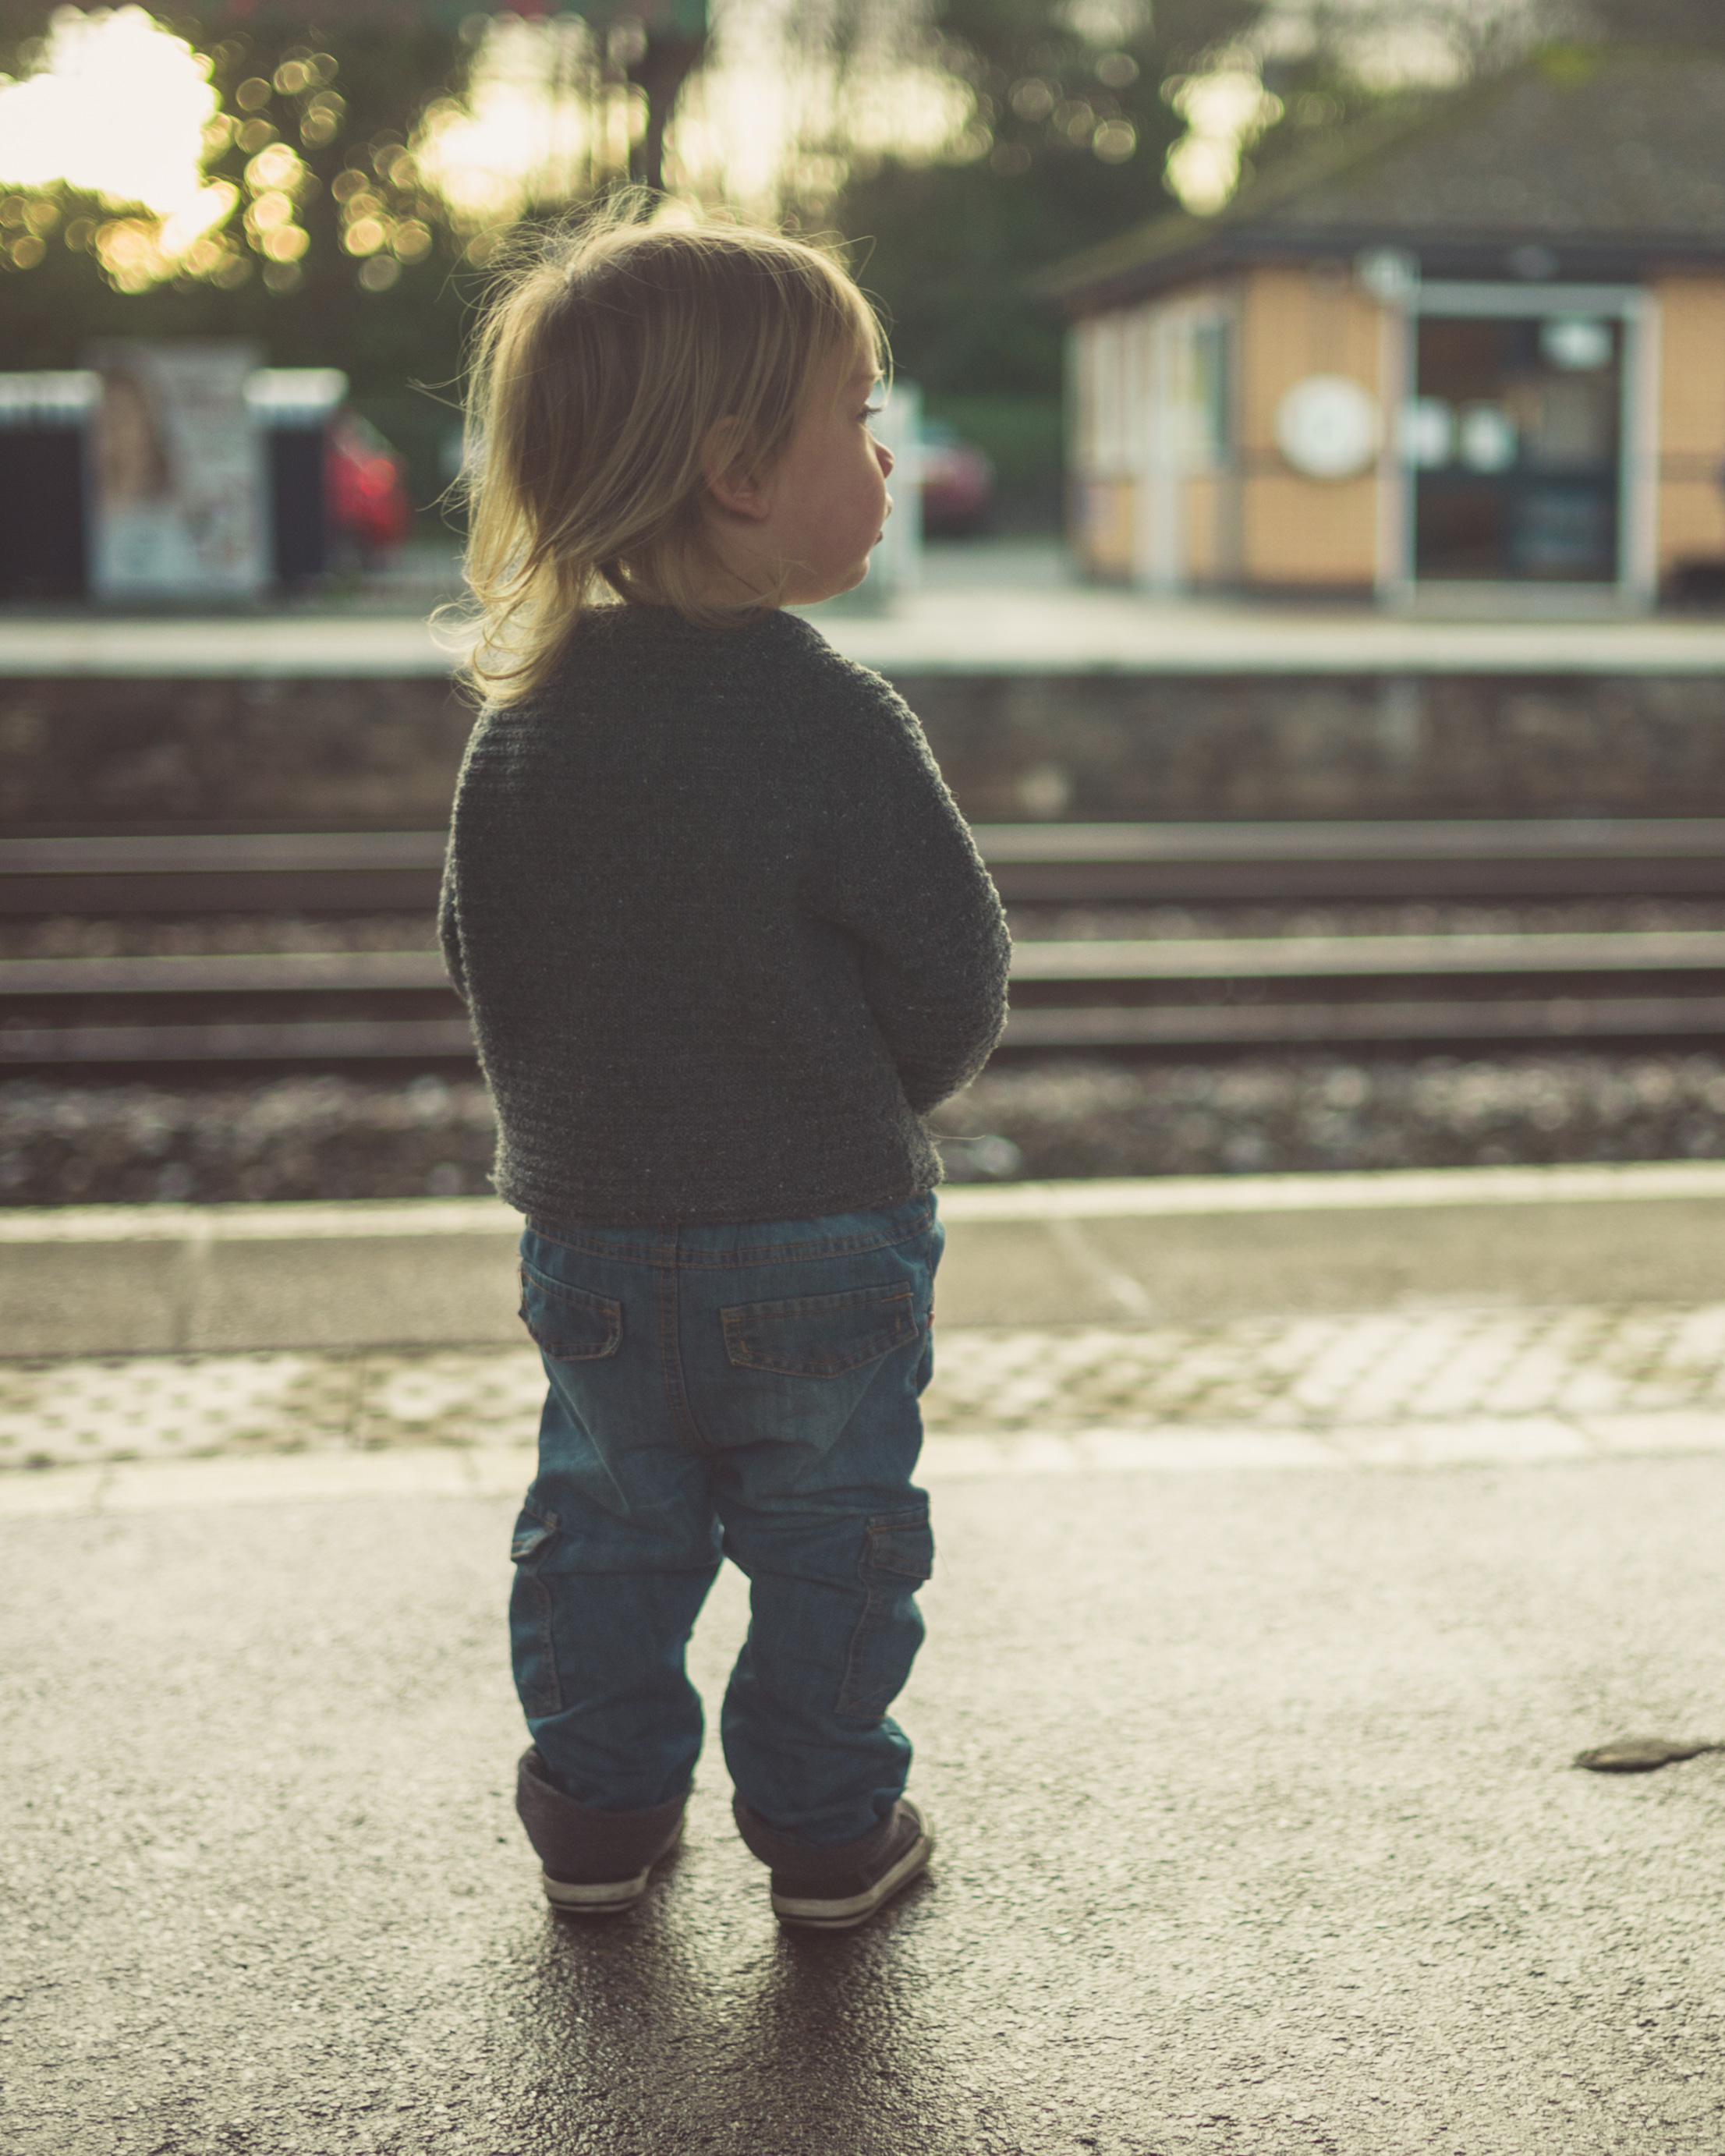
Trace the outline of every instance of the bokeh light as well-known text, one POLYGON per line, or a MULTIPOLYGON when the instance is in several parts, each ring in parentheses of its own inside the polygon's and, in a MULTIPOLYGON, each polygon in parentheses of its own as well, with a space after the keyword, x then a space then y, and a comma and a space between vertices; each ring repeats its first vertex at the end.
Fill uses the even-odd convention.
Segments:
POLYGON ((1282 101, 1266 90, 1255 66, 1243 59, 1234 64, 1221 64, 1208 73, 1172 82, 1164 90, 1170 103, 1187 122, 1188 131, 1169 152, 1166 167, 1168 182, 1189 211, 1199 215, 1213 214, 1224 206, 1239 184, 1244 150, 1282 115, 1282 101))
POLYGON ((38 73, 0 87, 0 182, 39 188, 59 184, 104 197, 112 206, 140 205, 166 218, 207 218, 215 210, 203 182, 203 130, 217 114, 218 99, 208 79, 209 64, 182 39, 160 28, 141 6, 126 6, 106 15, 62 8, 51 19, 38 73))
POLYGON ((962 162, 987 154, 992 137, 976 124, 975 90, 924 41, 915 10, 879 11, 868 19, 869 33, 846 52, 809 32, 806 12, 792 0, 730 0, 714 8, 713 50, 708 64, 688 85, 670 135, 667 173, 692 194, 732 200, 753 214, 771 216, 793 202, 820 212, 839 192, 851 160, 892 155, 913 164, 945 157, 962 162))
MULTIPOLYGON (((731 201, 757 214, 776 214, 790 203, 819 207, 836 197, 855 157, 974 157, 987 154, 992 138, 976 125, 973 90, 916 43, 915 13, 882 17, 875 33, 846 53, 810 32, 805 12, 783 0, 723 0, 715 7, 710 58, 685 89, 667 139, 666 178, 671 191, 693 199, 731 201)), ((429 106, 412 146, 419 168, 469 240, 469 257, 483 260, 499 231, 533 208, 580 198, 624 172, 648 121, 645 96, 638 86, 606 78, 599 42, 578 17, 498 18, 480 30, 465 89, 429 106)), ((1101 155, 1131 154, 1117 136, 1101 155)))
POLYGON ((630 117, 624 118, 620 160, 616 157, 618 126, 599 80, 600 56, 584 21, 568 17, 532 23, 516 17, 490 23, 477 41, 465 93, 436 100, 428 109, 413 141, 413 158, 429 187, 443 200, 458 228, 475 232, 506 226, 534 204, 577 199, 588 193, 606 165, 626 167, 630 117))
MULTIPOLYGON (((89 249, 119 289, 135 293, 176 274, 231 283, 248 273, 242 254, 218 235, 240 203, 240 190, 229 181, 207 179, 203 162, 227 149, 231 136, 209 79, 210 63, 135 5, 109 13, 61 8, 52 18, 36 71, 21 82, 0 80, 0 183, 38 190, 42 198, 28 206, 34 230, 61 218, 55 194, 63 189, 95 198, 117 216, 72 218, 63 234, 71 249, 89 249)), ((8 250, 13 267, 34 267, 42 249, 24 254, 16 243, 8 250)))

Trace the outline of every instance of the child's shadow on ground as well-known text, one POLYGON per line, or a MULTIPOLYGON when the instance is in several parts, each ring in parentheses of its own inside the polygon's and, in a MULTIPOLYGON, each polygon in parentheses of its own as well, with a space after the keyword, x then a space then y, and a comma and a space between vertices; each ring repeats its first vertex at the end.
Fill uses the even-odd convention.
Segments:
POLYGON ((604 2149, 609 2156, 809 2156, 819 2149, 855 2156, 932 2156, 942 2148, 971 2147, 983 2107, 959 2087, 958 2061, 942 2056, 947 2034, 928 2012, 931 1976, 925 1932, 936 1883, 922 1881, 866 1927, 830 1935, 778 1930, 767 1907, 764 1874, 753 1874, 746 1895, 711 1873, 732 1869, 685 1857, 660 1871, 647 1902, 628 1917, 605 1919, 552 1918, 523 1969, 521 2146, 604 2149))

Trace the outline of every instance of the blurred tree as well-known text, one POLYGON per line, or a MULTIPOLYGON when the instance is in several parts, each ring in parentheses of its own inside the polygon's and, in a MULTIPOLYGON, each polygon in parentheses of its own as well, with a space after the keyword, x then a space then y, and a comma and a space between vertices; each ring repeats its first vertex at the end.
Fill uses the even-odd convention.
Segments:
MULTIPOLYGON (((699 66, 707 51, 708 9, 705 0, 604 0, 604 18, 624 15, 628 20, 611 33, 630 80, 640 87, 647 101, 646 125, 631 151, 630 176, 656 192, 663 189, 665 134, 680 93, 691 74, 699 66)), ((589 21, 600 20, 592 3, 587 10, 589 21)))
MULTIPOLYGON (((408 386, 453 384, 475 270, 495 243, 495 218, 466 217, 415 160, 429 110, 453 112, 493 19, 467 0, 343 0, 340 10, 301 0, 167 0, 151 11, 155 22, 208 59, 217 110, 204 131, 202 163, 207 190, 224 189, 231 208, 190 244, 169 245, 166 217, 58 182, 0 196, 0 367, 73 366, 95 336, 251 337, 273 364, 338 364, 349 373, 359 405, 408 454, 421 503, 439 491, 444 444, 456 422, 449 402, 408 386)), ((556 35, 580 42, 587 65, 580 89, 591 99, 639 98, 641 110, 620 132, 622 164, 595 172, 589 162, 557 203, 625 176, 659 183, 666 125, 682 84, 705 50, 706 0, 589 0, 583 26, 565 18, 556 35)), ((0 0, 0 74, 29 75, 42 64, 56 25, 52 7, 0 0)), ((617 137, 588 114, 589 137, 617 137)), ((535 204, 506 201, 501 222, 535 204)))
POLYGON ((1269 64, 1304 65, 1332 78, 1385 90, 1452 84, 1457 76, 1511 63, 1542 39, 1575 31, 1584 0, 1284 0, 1266 8, 1260 37, 1269 64))
POLYGON ((1676 46, 1717 50, 1725 47, 1725 13, 1716 0, 1579 0, 1577 5, 1563 8, 1558 28, 1568 28, 1572 21, 1583 30, 1613 42, 1648 46, 1676 46))
POLYGON ((1429 53, 1447 46, 1456 71, 1476 72, 1514 62, 1538 45, 1556 42, 1602 42, 1716 50, 1725 45, 1725 12, 1716 0, 1283 0, 1265 9, 1266 50, 1273 55, 1280 45, 1292 48, 1296 64, 1356 78, 1362 62, 1381 81, 1383 70, 1370 64, 1399 46, 1408 55, 1424 40, 1429 53))
MULTIPOLYGON (((316 0, 167 0, 149 18, 208 59, 223 112, 231 121, 226 141, 207 141, 204 164, 211 178, 238 177, 270 136, 313 154, 307 194, 343 146, 360 146, 355 169, 372 164, 372 181, 403 192, 409 176, 394 182, 375 153, 409 146, 434 101, 467 75, 495 19, 518 31, 535 18, 558 78, 542 86, 568 105, 578 90, 593 103, 585 131, 606 146, 621 131, 620 162, 583 176, 589 187, 625 177, 661 187, 665 132, 680 86, 706 53, 706 0, 592 0, 551 20, 543 2, 505 11, 443 0, 348 0, 336 17, 316 0), (633 88, 621 131, 598 108, 633 88)), ((65 22, 105 23, 110 11, 58 9, 0 0, 0 69, 29 72, 65 22)), ((408 218, 436 228, 440 205, 422 201, 408 218)), ((279 251, 271 259, 280 272, 304 257, 279 251)), ((209 275, 194 261, 176 264, 176 275, 209 275)), ((291 275, 275 278, 272 290, 295 289, 291 275)), ((132 288, 160 280, 157 274, 132 278, 132 288)))
MULTIPOLYGON (((39 257, 0 286, 0 367, 74 366, 96 336, 251 338, 274 365, 338 364, 348 372, 359 404, 408 455, 416 499, 427 505, 439 489, 441 441, 456 423, 448 408, 406 385, 451 382, 458 371, 463 305, 449 279, 455 253, 439 208, 420 187, 406 149, 420 110, 457 70, 465 49, 455 23, 428 19, 433 12, 349 3, 331 36, 312 28, 310 8, 266 4, 255 7, 159 7, 155 18, 208 57, 219 110, 205 136, 205 177, 231 190, 235 207, 226 221, 177 259, 165 259, 153 237, 159 221, 74 188, 58 189, 53 229, 39 257), (369 226, 349 213, 377 210, 369 226)), ((0 26, 10 37, 0 67, 28 73, 49 11, 5 0, 0 26)))
POLYGON ((857 244, 863 280, 889 311, 897 363, 929 391, 1049 398, 1059 393, 1062 326, 1025 289, 1031 272, 1106 235, 1178 206, 1164 177, 1168 155, 1187 126, 1176 105, 1185 77, 1211 64, 1254 27, 1263 11, 1255 0, 1162 0, 1155 8, 1124 0, 947 0, 933 18, 947 63, 972 85, 977 122, 963 143, 963 160, 913 167, 894 158, 859 162, 834 211, 834 220, 857 244))

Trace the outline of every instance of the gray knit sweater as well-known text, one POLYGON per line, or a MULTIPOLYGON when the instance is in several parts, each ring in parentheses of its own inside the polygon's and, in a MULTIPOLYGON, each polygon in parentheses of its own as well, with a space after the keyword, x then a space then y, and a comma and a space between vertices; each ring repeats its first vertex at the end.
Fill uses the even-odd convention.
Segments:
POLYGON ((452 978, 468 1004, 501 1128, 494 1180, 508 1203, 540 1220, 665 1224, 799 1219, 899 1204, 939 1181, 939 1159, 920 1118, 982 1068, 1004 1025, 1009 944, 998 896, 911 711, 880 677, 841 658, 804 619, 778 612, 741 629, 700 629, 665 608, 613 607, 584 619, 550 684, 526 701, 480 715, 459 782, 440 909, 440 934, 452 978))

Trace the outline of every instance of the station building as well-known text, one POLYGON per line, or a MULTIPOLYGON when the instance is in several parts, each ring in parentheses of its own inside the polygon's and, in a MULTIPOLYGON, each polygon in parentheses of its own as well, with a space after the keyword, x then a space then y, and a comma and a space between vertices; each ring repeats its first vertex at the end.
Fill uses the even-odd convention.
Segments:
POLYGON ((1166 593, 1214 589, 1459 605, 1644 607, 1663 594, 1718 595, 1725 582, 1725 61, 1702 54, 1563 49, 1445 98, 1346 126, 1244 189, 1219 215, 1168 217, 1065 263, 1045 281, 1070 317, 1069 461, 1071 536, 1090 573, 1166 593))

